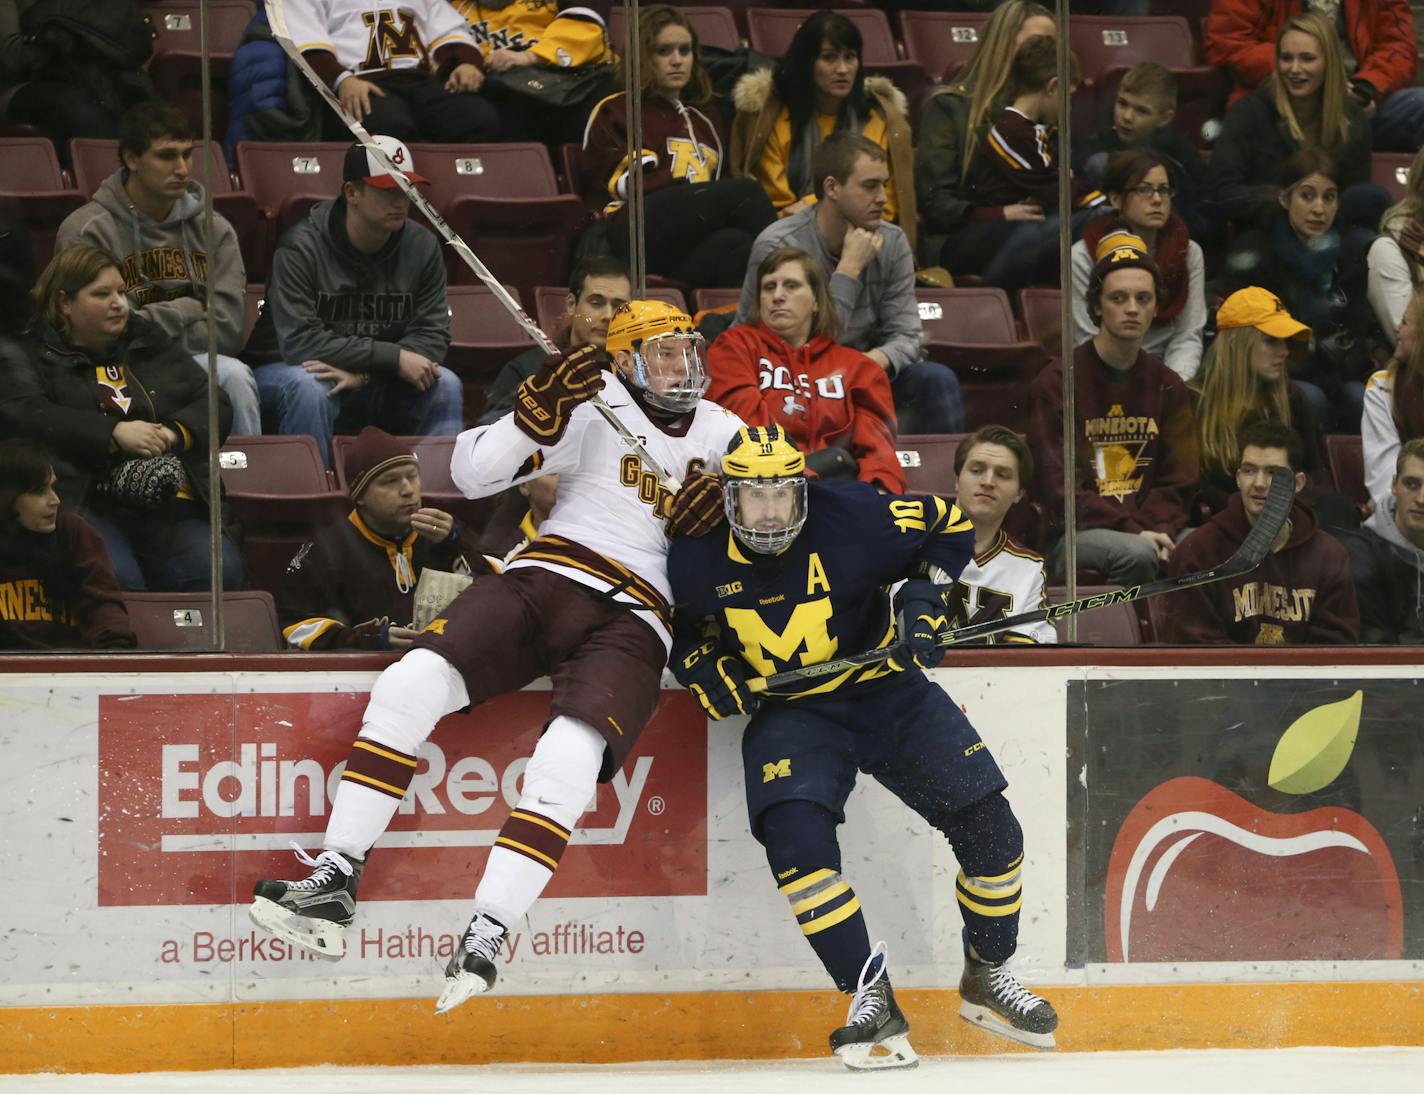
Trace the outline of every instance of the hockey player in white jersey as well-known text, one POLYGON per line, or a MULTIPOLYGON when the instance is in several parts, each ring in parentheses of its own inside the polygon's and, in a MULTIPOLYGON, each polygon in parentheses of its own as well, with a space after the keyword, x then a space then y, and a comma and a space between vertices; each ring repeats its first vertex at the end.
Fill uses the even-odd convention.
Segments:
POLYGON ((605 352, 591 346, 553 357, 521 385, 510 415, 459 435, 452 462, 453 479, 469 497, 488 496, 540 475, 560 474, 558 498, 536 537, 500 574, 481 576, 423 631, 407 654, 378 677, 344 772, 319 855, 297 854, 314 872, 302 881, 261 880, 255 885, 251 919, 281 937, 330 957, 342 957, 366 855, 390 822, 417 769, 417 752, 442 716, 524 686, 541 674, 552 677, 551 718, 525 771, 521 797, 498 835, 475 894, 474 915, 451 962, 437 1010, 448 1010, 496 982, 494 959, 513 923, 524 916, 551 879, 580 815, 625 759, 655 707, 670 643, 670 591, 666 567, 670 531, 703 534, 721 520, 721 482, 700 469, 717 464, 742 421, 701 396, 707 385, 702 342, 686 313, 657 301, 635 301, 613 316, 605 352), (598 392, 659 464, 686 477, 674 496, 587 401, 598 392))
MULTIPOLYGON (((954 459, 957 503, 973 522, 975 534, 974 557, 959 576, 948 601, 948 618, 956 628, 1033 610, 1047 605, 1046 580, 1043 557, 1017 543, 1002 528, 1008 510, 1024 496, 1023 484, 1033 479, 1032 451, 1018 434, 1004 426, 987 425, 966 437, 959 445, 954 459)), ((987 644, 1053 644, 1058 640, 1052 623, 1040 621, 986 639, 987 644)))

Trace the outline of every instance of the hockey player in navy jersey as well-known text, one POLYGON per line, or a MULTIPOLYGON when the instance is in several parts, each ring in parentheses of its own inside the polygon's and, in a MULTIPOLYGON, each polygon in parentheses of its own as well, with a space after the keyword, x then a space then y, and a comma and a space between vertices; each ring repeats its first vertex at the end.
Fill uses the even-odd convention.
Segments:
POLYGON ((1007 784, 995 760, 958 706, 919 670, 939 660, 938 636, 947 630, 946 596, 974 551, 973 527, 956 506, 940 498, 883 495, 867 484, 807 482, 804 457, 776 426, 742 428, 722 461, 727 524, 700 538, 677 538, 669 558, 669 577, 677 607, 671 668, 713 719, 750 713, 742 747, 750 824, 801 929, 840 991, 853 996, 846 1024, 830 1034, 830 1047, 852 1069, 914 1065, 905 1017, 893 998, 883 943, 872 949, 859 899, 842 872, 836 831, 858 770, 871 775, 947 837, 961 865, 955 889, 965 925, 961 1015, 988 1030, 1037 1047, 1051 1048, 1058 1019, 1051 1005, 1025 988, 1004 964, 1015 950, 1021 902, 1022 830, 1002 792, 1007 784), (746 681, 863 650, 897 645, 897 653, 884 662, 810 679, 787 693, 757 695, 746 681), (893 612, 885 589, 904 578, 893 612))

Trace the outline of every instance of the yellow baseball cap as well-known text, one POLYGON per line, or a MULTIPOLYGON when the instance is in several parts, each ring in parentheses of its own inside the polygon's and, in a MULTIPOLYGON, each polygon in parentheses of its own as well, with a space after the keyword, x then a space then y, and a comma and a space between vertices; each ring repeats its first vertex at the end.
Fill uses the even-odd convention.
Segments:
POLYGON ((1252 327, 1272 337, 1283 339, 1310 337, 1311 329, 1293 318, 1277 296, 1263 288, 1252 286, 1237 291, 1226 298, 1217 311, 1217 330, 1252 327))

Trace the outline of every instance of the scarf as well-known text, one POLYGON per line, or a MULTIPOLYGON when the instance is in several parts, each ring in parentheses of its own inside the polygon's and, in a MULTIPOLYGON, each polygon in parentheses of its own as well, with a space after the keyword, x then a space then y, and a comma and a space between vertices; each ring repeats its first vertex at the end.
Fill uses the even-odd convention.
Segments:
MULTIPOLYGON (((792 142, 787 164, 787 177, 791 190, 800 198, 814 191, 812 160, 822 141, 817 114, 813 111, 799 126, 792 118, 792 142)), ((843 131, 860 134, 869 120, 869 110, 858 108, 849 96, 841 107, 833 133, 843 131)))
MULTIPOLYGON (((1153 322, 1154 326, 1163 325, 1173 322, 1184 308, 1189 288, 1188 249, 1191 241, 1186 224, 1176 213, 1172 213, 1167 222, 1158 233, 1152 256, 1161 275, 1162 291, 1153 322)), ((1081 238, 1086 245, 1090 256, 1096 254, 1097 245, 1105 236, 1114 231, 1137 232, 1118 214, 1094 218, 1084 229, 1081 238)))
POLYGON ((1272 247, 1277 268, 1287 280, 1286 291, 1281 293, 1294 317, 1311 328, 1319 338, 1335 325, 1331 316, 1336 267, 1340 256, 1341 238, 1333 228, 1310 242, 1301 239, 1283 212, 1276 219, 1272 229, 1272 247))

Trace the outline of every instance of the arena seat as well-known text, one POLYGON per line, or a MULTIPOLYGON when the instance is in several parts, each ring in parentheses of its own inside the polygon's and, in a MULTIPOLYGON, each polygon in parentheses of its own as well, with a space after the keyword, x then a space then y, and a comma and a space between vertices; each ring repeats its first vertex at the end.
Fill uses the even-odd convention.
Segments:
MULTIPOLYGON (((1077 614, 1077 642, 1081 644, 1112 647, 1142 645, 1141 628, 1133 604, 1125 603, 1077 614)), ((1119 586, 1105 585, 1079 585, 1076 590, 1078 599, 1116 590, 1119 586)), ((1068 596, 1066 587, 1053 586, 1048 589, 1049 604, 1065 602, 1068 596)), ((1061 643, 1067 641, 1068 620, 1062 619, 1053 622, 1061 643)))
MULTIPOLYGON (((126 592, 123 599, 140 650, 193 650, 216 649, 211 616, 211 596, 207 593, 174 593, 126 592)), ((286 647, 281 635, 273 594, 262 590, 223 592, 224 648, 226 652, 257 653, 280 652, 286 647)))
MULTIPOLYGON (((693 28, 701 45, 732 51, 741 48, 743 35, 730 8, 725 6, 678 5, 678 10, 693 28)), ((626 8, 620 5, 611 8, 607 21, 609 39, 614 51, 622 55, 625 51, 625 36, 626 8)))
POLYGON ((982 33, 992 13, 975 11, 937 11, 903 10, 899 13, 900 37, 907 59, 917 63, 933 80, 947 82, 966 65, 979 45, 982 33))
POLYGON ((1038 342, 1049 356, 1058 356, 1061 348, 1061 290, 1047 287, 1029 287, 1020 290, 1018 298, 1020 309, 1028 336, 1032 341, 1038 342))
MULTIPOLYGON (((443 363, 462 377, 473 376, 491 379, 508 360, 534 346, 534 341, 509 311, 486 285, 452 285, 447 290, 447 301, 451 317, 451 348, 443 363)), ((505 288, 523 308, 522 294, 511 285, 505 288)))
POLYGON ((979 287, 941 289, 917 287, 915 292, 927 342, 1006 344, 1018 341, 1018 334, 1008 296, 1001 288, 979 287))
POLYGON ((30 232, 36 274, 43 270, 52 256, 58 227, 68 215, 87 201, 88 197, 72 186, 62 170, 52 143, 42 136, 0 138, 0 161, 5 163, 4 173, 0 175, 0 204, 11 206, 30 232))
MULTIPOLYGON (((404 436, 396 438, 415 452, 420 466, 422 487, 422 505, 442 509, 474 529, 483 529, 500 498, 499 494, 486 498, 472 499, 465 497, 453 480, 450 470, 456 437, 435 436, 404 436)), ((337 484, 343 494, 349 489, 344 473, 344 453, 356 438, 336 435, 332 440, 332 456, 337 484)))
POLYGON ((955 452, 968 433, 950 433, 946 434, 901 434, 896 437, 895 444, 898 459, 906 479, 906 493, 912 495, 936 494, 949 497, 955 494, 955 478, 953 467, 955 452))
MULTIPOLYGON (((753 8, 773 6, 776 0, 724 0, 720 6, 727 8, 732 14, 742 38, 749 39, 749 23, 748 12, 753 8)), ((868 0, 839 0, 835 6, 836 10, 844 10, 868 7, 868 0)))
MULTIPOLYGON (((749 43, 752 49, 773 57, 783 56, 800 25, 819 9, 807 8, 790 9, 751 7, 746 10, 749 43)), ((895 39, 888 20, 882 11, 872 8, 836 8, 832 9, 843 15, 857 26, 863 38, 862 61, 867 67, 892 64, 901 60, 895 39)))
MULTIPOLYGON (((249 276, 254 274, 254 264, 261 261, 261 236, 257 204, 253 196, 236 186, 219 143, 206 144, 200 140, 195 141, 191 179, 205 185, 210 179, 214 211, 225 217, 233 225, 249 276), (206 152, 210 174, 205 176, 203 158, 206 152)), ((110 139, 76 138, 70 141, 70 153, 77 189, 91 197, 107 177, 119 169, 118 141, 110 139)))
MULTIPOLYGON (((535 313, 539 327, 552 335, 569 319, 566 309, 567 288, 547 285, 536 287, 534 291, 535 313)), ((684 310, 688 308, 683 294, 678 288, 648 285, 645 298, 660 300, 684 310)))
POLYGON ((1190 68, 1196 63, 1195 45, 1186 19, 1175 15, 1127 16, 1105 15, 1073 15, 1069 21, 1069 41, 1082 66, 1084 78, 1096 81, 1112 67, 1129 67, 1143 61, 1152 61, 1169 68, 1190 68))
POLYGON ((1374 152, 1372 158, 1372 181, 1388 190, 1394 202, 1403 201, 1407 191, 1409 170, 1414 158, 1414 154, 1374 152))
POLYGON ((740 303, 741 292, 739 288, 703 288, 692 291, 692 304, 694 315, 698 312, 705 310, 713 310, 740 303))
POLYGON ((344 160, 349 143, 277 142, 241 141, 235 146, 238 171, 243 188, 251 194, 261 218, 258 259, 256 263, 249 262, 248 276, 259 279, 265 278, 269 269, 271 253, 282 233, 302 220, 316 203, 337 196, 340 191, 344 160))
MULTIPOLYGON (((198 133, 202 131, 202 100, 200 34, 200 6, 197 0, 160 0, 145 7, 155 33, 154 52, 149 71, 159 96, 182 111, 198 133)), ((249 0, 207 0, 209 65, 213 136, 220 143, 228 120, 227 79, 232 58, 255 11, 255 5, 249 0)))
POLYGON ((1360 506, 1367 504, 1370 500, 1366 486, 1362 439, 1359 434, 1327 434, 1325 438, 1326 457, 1336 491, 1344 495, 1360 506))
POLYGON ((545 146, 534 141, 459 145, 418 143, 408 146, 420 174, 430 181, 422 191, 431 204, 444 215, 458 199, 470 195, 495 198, 522 198, 555 196, 560 193, 554 169, 545 146))

